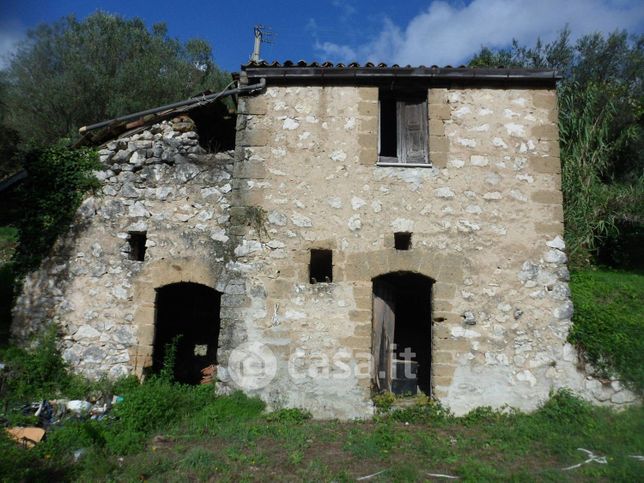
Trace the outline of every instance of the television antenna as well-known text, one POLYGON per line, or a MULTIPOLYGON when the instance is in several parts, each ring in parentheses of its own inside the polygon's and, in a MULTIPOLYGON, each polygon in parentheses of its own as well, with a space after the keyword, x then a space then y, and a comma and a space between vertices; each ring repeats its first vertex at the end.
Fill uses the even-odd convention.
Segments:
POLYGON ((254 26, 254 45, 253 52, 250 59, 253 62, 260 62, 260 54, 261 44, 272 44, 274 34, 271 28, 260 24, 254 26))

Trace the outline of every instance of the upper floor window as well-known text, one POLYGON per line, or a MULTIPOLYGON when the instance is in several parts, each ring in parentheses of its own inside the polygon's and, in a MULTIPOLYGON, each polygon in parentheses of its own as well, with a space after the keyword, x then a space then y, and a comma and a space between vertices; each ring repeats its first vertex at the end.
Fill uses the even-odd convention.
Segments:
POLYGON ((379 164, 428 164, 428 129, 427 90, 392 90, 381 88, 379 92, 379 164))

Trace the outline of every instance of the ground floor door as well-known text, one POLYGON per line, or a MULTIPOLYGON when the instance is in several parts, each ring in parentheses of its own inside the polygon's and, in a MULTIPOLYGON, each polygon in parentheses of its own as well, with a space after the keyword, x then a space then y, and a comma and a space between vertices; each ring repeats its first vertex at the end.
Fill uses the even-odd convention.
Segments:
POLYGON ((153 372, 157 373, 162 369, 167 358, 167 348, 174 344, 176 350, 174 360, 174 372, 175 380, 187 384, 198 384, 202 378, 201 370, 217 362, 217 352, 220 327, 220 309, 221 293, 209 287, 200 284, 183 282, 165 286, 157 289, 155 308, 155 330, 153 354, 153 372))
POLYGON ((398 272, 379 276, 373 280, 373 320, 372 331, 373 383, 377 391, 390 391, 397 394, 406 394, 413 395, 421 392, 429 395, 431 391, 431 351, 432 347, 431 326, 431 294, 432 280, 425 276, 408 272, 398 272))

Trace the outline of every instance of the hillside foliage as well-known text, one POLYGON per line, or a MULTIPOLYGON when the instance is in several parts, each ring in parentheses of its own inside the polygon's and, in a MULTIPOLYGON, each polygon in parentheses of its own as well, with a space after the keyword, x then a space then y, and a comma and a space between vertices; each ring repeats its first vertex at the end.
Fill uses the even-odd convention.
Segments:
POLYGON ((222 89, 230 80, 228 75, 219 69, 214 62, 210 45, 205 40, 193 39, 183 42, 170 37, 165 23, 156 24, 149 30, 140 18, 128 19, 103 12, 97 12, 82 20, 69 16, 51 24, 43 24, 31 31, 11 59, 8 69, 1 78, 4 84, 6 116, 6 125, 20 133, 24 142, 53 143, 64 137, 76 138, 81 126, 93 123, 190 97, 204 91, 222 89))

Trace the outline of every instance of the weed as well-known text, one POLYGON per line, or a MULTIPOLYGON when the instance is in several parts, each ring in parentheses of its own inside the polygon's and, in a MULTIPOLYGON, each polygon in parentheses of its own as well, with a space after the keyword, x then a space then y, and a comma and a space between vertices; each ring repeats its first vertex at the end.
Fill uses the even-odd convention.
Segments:
POLYGON ((297 449, 290 453, 288 459, 290 463, 294 465, 298 465, 302 462, 304 455, 304 454, 303 450, 299 449, 297 449))
POLYGON ((13 346, 0 350, 0 358, 7 367, 0 375, 0 399, 5 402, 4 412, 8 411, 9 407, 37 400, 48 399, 54 399, 65 395, 72 398, 81 397, 91 389, 91 384, 80 377, 71 374, 61 356, 57 344, 57 337, 56 328, 52 325, 39 336, 31 350, 24 349, 13 346))
POLYGON ((140 384, 137 388, 123 395, 124 401, 114 407, 113 414, 119 419, 119 423, 130 430, 146 434, 154 430, 165 426, 179 419, 186 413, 192 413, 206 405, 215 396, 211 385, 186 386, 169 382, 163 378, 152 376, 144 384, 140 384))
POLYGON ((561 389, 556 392, 552 393, 548 401, 543 404, 536 414, 547 419, 556 424, 582 424, 587 422, 593 417, 593 409, 591 405, 575 396, 569 389, 561 389))
POLYGON ((260 240, 264 237, 268 236, 268 232, 266 227, 267 219, 267 213, 265 209, 259 206, 248 206, 245 210, 244 220, 247 225, 248 226, 255 230, 260 240))
POLYGON ((189 449, 181 461, 180 466, 181 468, 191 470, 198 470, 203 471, 203 470, 214 466, 218 463, 213 452, 202 447, 196 446, 196 447, 189 449))
POLYGON ((300 424, 305 421, 311 419, 312 416, 310 412, 306 410, 298 408, 284 408, 268 414, 265 419, 270 422, 276 422, 289 424, 293 423, 300 424))
POLYGON ((447 420, 452 414, 437 401, 428 397, 423 395, 419 395, 412 406, 394 409, 390 411, 388 417, 395 421, 410 423, 436 423, 447 420))
POLYGON ((385 413, 389 411, 392 407, 396 400, 395 394, 391 392, 382 392, 384 393, 377 394, 373 396, 373 401, 375 406, 378 413, 385 413))

